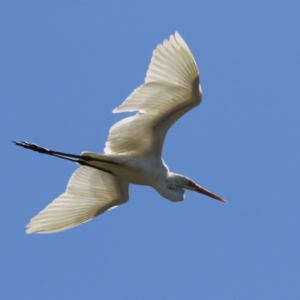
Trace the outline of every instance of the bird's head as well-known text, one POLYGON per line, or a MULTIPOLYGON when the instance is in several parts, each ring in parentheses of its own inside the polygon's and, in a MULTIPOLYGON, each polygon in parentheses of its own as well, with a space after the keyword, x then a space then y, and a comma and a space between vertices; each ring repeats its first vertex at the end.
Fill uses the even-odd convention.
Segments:
POLYGON ((184 190, 188 190, 195 191, 199 193, 203 194, 212 198, 218 200, 222 202, 226 202, 224 199, 213 193, 202 187, 194 182, 190 179, 184 176, 178 174, 172 173, 168 176, 166 183, 168 190, 175 195, 182 198, 177 200, 183 200, 184 196, 184 190))

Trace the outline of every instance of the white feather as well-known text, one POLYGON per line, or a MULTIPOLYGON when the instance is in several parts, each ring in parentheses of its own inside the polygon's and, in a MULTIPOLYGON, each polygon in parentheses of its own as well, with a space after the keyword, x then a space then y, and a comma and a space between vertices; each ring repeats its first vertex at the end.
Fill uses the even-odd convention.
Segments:
POLYGON ((69 181, 66 192, 62 194, 51 203, 35 217, 31 219, 30 223, 27 226, 27 233, 48 233, 61 231, 73 227, 90 220, 109 209, 124 203, 128 200, 128 183, 124 182, 109 174, 90 167, 83 166, 77 169, 72 176, 69 181))
POLYGON ((43 148, 33 143, 21 142, 15 144, 43 153, 52 155, 80 163, 85 166, 79 168, 72 176, 68 184, 66 192, 62 194, 30 221, 27 227, 27 233, 49 233, 64 230, 75 226, 87 221, 108 210, 126 202, 128 198, 128 183, 148 185, 153 187, 164 197, 172 201, 179 201, 184 199, 184 189, 189 189, 206 195, 223 202, 225 200, 203 188, 184 176, 170 172, 162 159, 162 149, 165 136, 168 130, 180 117, 193 108, 200 104, 202 92, 199 83, 199 73, 196 63, 190 50, 177 31, 155 49, 147 72, 144 84, 138 87, 113 113, 138 111, 136 115, 123 119, 111 127, 104 154, 88 152, 83 152, 81 156, 59 152, 43 148))
POLYGON ((119 154, 139 156, 155 155, 160 157, 162 153, 162 149, 165 136, 168 130, 181 116, 194 107, 200 104, 201 100, 201 88, 199 85, 199 72, 195 61, 190 50, 177 31, 174 36, 172 35, 155 49, 147 72, 144 84, 139 87, 117 108, 112 111, 116 113, 138 111, 137 115, 123 119, 114 125, 110 130, 108 140, 104 150, 106 154, 119 154))

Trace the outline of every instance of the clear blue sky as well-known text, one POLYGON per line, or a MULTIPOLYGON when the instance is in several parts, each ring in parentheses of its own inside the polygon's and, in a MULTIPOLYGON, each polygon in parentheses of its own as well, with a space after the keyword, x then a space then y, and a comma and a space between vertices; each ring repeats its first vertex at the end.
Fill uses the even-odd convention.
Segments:
POLYGON ((300 49, 299 1, 120 1, 1 1, 0 6, 0 115, 1 150, 0 271, 0 298, 5 300, 34 299, 233 299, 300 299, 299 187, 300 169, 299 117, 300 49), (150 188, 133 186, 130 190, 131 200, 126 204, 74 229, 51 235, 25 235, 25 226, 28 221, 63 191, 76 165, 14 146, 11 140, 28 140, 56 150, 77 153, 86 150, 102 152, 110 126, 124 116, 111 113, 144 79, 153 48, 175 31, 179 31, 190 47, 200 69, 204 97, 202 104, 179 121, 169 132, 164 149, 164 159, 172 171, 185 175, 228 200, 226 205, 189 191, 184 202, 174 204, 163 198, 150 188))

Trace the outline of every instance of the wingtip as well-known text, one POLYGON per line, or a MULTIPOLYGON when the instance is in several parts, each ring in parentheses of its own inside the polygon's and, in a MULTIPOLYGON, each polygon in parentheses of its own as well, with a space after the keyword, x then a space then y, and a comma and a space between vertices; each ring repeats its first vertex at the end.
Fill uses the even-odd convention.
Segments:
POLYGON ((25 231, 27 235, 34 234, 38 234, 51 233, 51 231, 44 230, 40 228, 37 226, 36 226, 30 222, 26 227, 26 231, 25 231))
POLYGON ((26 226, 26 234, 30 234, 34 233, 33 229, 32 231, 31 220, 26 226))
POLYGON ((26 230, 25 231, 27 235, 34 233, 32 232, 34 231, 30 230, 30 228, 26 227, 26 230))
POLYGON ((174 34, 175 38, 177 37, 181 37, 180 33, 177 31, 176 30, 174 34))

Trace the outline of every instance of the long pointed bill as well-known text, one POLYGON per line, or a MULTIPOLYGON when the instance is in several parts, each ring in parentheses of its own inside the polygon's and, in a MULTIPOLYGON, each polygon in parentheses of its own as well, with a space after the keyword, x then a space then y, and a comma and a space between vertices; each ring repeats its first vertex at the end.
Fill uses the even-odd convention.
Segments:
POLYGON ((226 202, 227 201, 213 193, 198 185, 191 181, 189 185, 195 189, 192 189, 200 193, 215 199, 222 202, 226 202))

